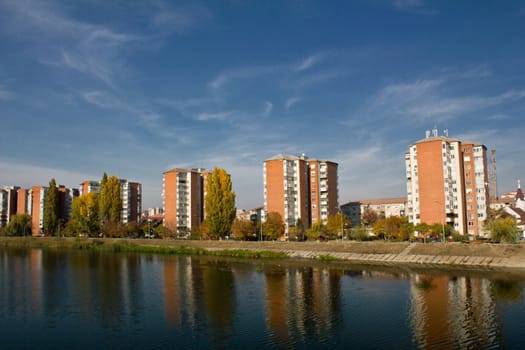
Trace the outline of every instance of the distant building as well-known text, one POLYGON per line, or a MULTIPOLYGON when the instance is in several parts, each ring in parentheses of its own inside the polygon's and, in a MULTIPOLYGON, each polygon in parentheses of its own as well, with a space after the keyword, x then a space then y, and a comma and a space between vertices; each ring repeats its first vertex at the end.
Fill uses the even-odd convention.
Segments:
POLYGON ((100 181, 86 180, 80 184, 80 188, 79 189, 80 195, 82 195, 87 194, 92 192, 99 193, 100 191, 100 181))
POLYGON ((236 219, 248 221, 248 220, 255 221, 260 221, 261 219, 262 212, 264 208, 262 206, 256 208, 245 210, 247 209, 237 209, 236 214, 236 219), (254 219, 256 220, 251 220, 254 219))
POLYGON ((439 223, 448 224, 461 234, 478 235, 482 234, 482 226, 487 217, 487 212, 489 205, 487 162, 487 150, 485 146, 479 143, 465 142, 448 137, 448 132, 443 136, 438 135, 437 129, 433 129, 432 133, 428 130, 425 138, 409 146, 409 150, 405 154, 407 189, 407 214, 409 221, 415 224, 423 222, 428 224, 439 223))
MULTIPOLYGON (((27 202, 28 214, 30 214, 32 218, 32 235, 35 236, 45 233, 43 230, 44 224, 44 214, 45 200, 48 189, 48 187, 42 186, 32 186, 30 190, 27 193, 27 202)), ((78 189, 68 188, 62 185, 57 186, 58 195, 59 217, 64 223, 70 220, 71 205, 74 198, 79 195, 78 189)), ((19 198, 23 198, 25 195, 25 191, 18 191, 19 198)))
POLYGON ((388 218, 386 217, 396 216, 401 217, 406 215, 406 204, 407 200, 406 197, 397 197, 395 198, 367 199, 363 199, 346 203, 346 204, 341 205, 341 210, 349 219, 352 226, 356 226, 361 225, 363 213, 368 209, 373 211, 380 217, 388 218))
POLYGON ((17 210, 17 192, 20 187, 12 186, 6 186, 0 189, 0 228, 6 226, 10 221, 11 216, 15 215, 17 210))
POLYGON ((207 170, 199 168, 195 169, 189 169, 173 168, 163 173, 163 198, 164 226, 174 232, 185 233, 195 228, 200 226, 205 217, 205 202, 207 179, 211 172, 207 170))
POLYGON ((309 227, 313 224, 319 222, 326 222, 327 217, 338 213, 338 178, 337 173, 338 167, 337 163, 325 160, 310 160, 305 156, 277 155, 264 161, 264 202, 263 221, 270 212, 278 212, 284 220, 286 231, 300 219, 305 227, 309 227))
POLYGON ((519 229, 520 229, 520 238, 525 238, 525 197, 521 188, 519 180, 518 183, 518 188, 515 193, 514 202, 512 206, 507 206, 503 208, 504 212, 511 216, 515 219, 519 229))

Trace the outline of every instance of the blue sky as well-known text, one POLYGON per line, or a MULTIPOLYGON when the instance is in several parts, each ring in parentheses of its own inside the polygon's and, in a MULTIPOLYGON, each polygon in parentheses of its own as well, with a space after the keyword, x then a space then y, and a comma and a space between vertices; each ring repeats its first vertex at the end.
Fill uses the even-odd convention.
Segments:
POLYGON ((263 161, 277 154, 302 154, 339 163, 339 203, 362 198, 405 196, 404 155, 408 145, 424 137, 427 128, 448 129, 450 137, 479 142, 497 151, 498 192, 516 189, 516 179, 525 179, 523 148, 525 125, 525 1, 427 1, 423 0, 289 1, 132 1, 78 0, 74 1, 0 0, 0 185, 46 185, 52 177, 65 186, 77 187, 83 179, 100 179, 103 172, 143 183, 143 207, 161 206, 162 172, 172 167, 223 167, 231 174, 239 208, 250 208, 263 204, 263 161))

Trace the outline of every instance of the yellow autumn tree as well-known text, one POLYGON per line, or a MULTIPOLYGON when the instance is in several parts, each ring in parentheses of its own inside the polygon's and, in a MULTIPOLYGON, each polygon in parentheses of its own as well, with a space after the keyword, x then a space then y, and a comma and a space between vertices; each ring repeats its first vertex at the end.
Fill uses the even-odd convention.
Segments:
POLYGON ((206 221, 210 238, 223 238, 231 233, 232 225, 235 218, 235 194, 232 190, 232 185, 230 176, 223 168, 214 168, 207 181, 205 204, 206 204, 206 221))

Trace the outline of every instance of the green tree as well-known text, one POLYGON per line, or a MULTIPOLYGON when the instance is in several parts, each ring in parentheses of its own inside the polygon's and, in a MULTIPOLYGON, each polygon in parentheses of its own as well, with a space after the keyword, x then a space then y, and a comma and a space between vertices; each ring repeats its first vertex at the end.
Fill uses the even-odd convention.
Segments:
POLYGON ((99 192, 100 194, 98 198, 99 202, 99 210, 98 212, 101 225, 103 225, 109 221, 109 213, 111 205, 107 186, 108 176, 106 172, 104 172, 103 176, 100 182, 100 188, 99 192))
POLYGON ((425 239, 427 235, 430 231, 430 226, 427 224, 422 222, 422 223, 417 224, 414 229, 418 232, 420 236, 421 236, 425 239))
POLYGON ((366 207, 363 211, 363 212, 361 216, 361 223, 368 227, 372 226, 380 219, 382 218, 376 211, 368 207, 366 207))
POLYGON ((9 224, 2 231, 3 235, 10 236, 22 236, 31 235, 32 233, 31 228, 32 230, 32 220, 30 215, 26 214, 19 214, 11 216, 9 224))
POLYGON ((413 224, 408 221, 408 217, 400 217, 401 222, 399 234, 397 238, 401 240, 405 240, 412 239, 414 238, 414 234, 415 228, 413 224))
POLYGON ((383 218, 382 220, 378 220, 373 224, 373 228, 372 230, 375 235, 380 238, 385 238, 386 240, 387 235, 386 222, 383 218))
POLYGON ((313 240, 320 240, 320 239, 324 240, 329 238, 329 233, 325 225, 324 226, 322 222, 317 222, 316 224, 315 222, 307 232, 308 239, 313 240))
POLYGON ((367 227, 363 225, 359 225, 352 228, 351 227, 350 234, 350 238, 354 240, 361 241, 365 241, 370 239, 369 233, 367 227))
POLYGON ((406 217, 391 216, 387 218, 380 219, 374 224, 373 229, 374 233, 378 236, 387 239, 403 240, 407 240, 413 233, 414 228, 412 224, 408 223, 408 218, 406 217))
POLYGON ((45 199, 43 217, 43 228, 45 233, 49 235, 56 235, 59 228, 60 223, 59 210, 59 204, 58 191, 55 180, 56 179, 52 178, 49 184, 49 186, 45 194, 45 199))
POLYGON ((100 230, 98 212, 99 208, 98 203, 98 195, 95 191, 75 198, 73 199, 71 211, 71 219, 68 225, 70 232, 74 234, 86 234, 89 236, 97 236, 100 230))
POLYGON ((113 224, 118 224, 121 222, 122 206, 122 202, 120 190, 120 180, 115 176, 111 176, 108 180, 106 185, 107 189, 107 194, 109 197, 110 208, 109 209, 109 222, 113 224))
POLYGON ((519 232, 518 227, 514 218, 508 216, 506 217, 500 217, 486 222, 485 227, 490 233, 490 237, 493 241, 497 242, 501 242, 514 243, 518 240, 519 232))
POLYGON ((253 238, 256 232, 256 226, 254 222, 247 220, 241 220, 235 219, 232 226, 232 235, 234 239, 241 240, 248 240, 253 238))
POLYGON ((344 236, 345 228, 350 226, 350 221, 347 216, 339 212, 337 214, 329 216, 326 223, 326 228, 330 236, 330 238, 334 238, 344 236))
POLYGON ((282 217, 279 213, 275 212, 270 212, 267 216, 266 220, 263 225, 263 232, 266 239, 273 240, 277 239, 283 236, 285 232, 285 227, 284 222, 282 217))
POLYGON ((98 214, 101 226, 105 230, 109 229, 114 231, 114 227, 118 226, 121 221, 121 217, 122 203, 120 191, 120 180, 115 176, 108 177, 108 176, 105 172, 100 183, 100 193, 98 197, 98 203, 99 207, 98 214))
POLYGON ((206 220, 209 231, 213 238, 222 238, 230 234, 235 216, 235 194, 232 190, 232 185, 230 175, 223 169, 219 168, 215 168, 208 177, 205 202, 206 206, 206 220))

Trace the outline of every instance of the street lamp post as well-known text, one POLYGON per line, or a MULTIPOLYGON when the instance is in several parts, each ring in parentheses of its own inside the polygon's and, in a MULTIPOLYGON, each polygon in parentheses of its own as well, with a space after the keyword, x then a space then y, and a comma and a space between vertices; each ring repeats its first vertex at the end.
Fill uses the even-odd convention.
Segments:
POLYGON ((447 242, 445 241, 445 237, 444 222, 445 220, 443 220, 442 223, 442 241, 443 243, 447 242))
MULTIPOLYGON (((441 242, 444 243, 445 243, 445 232, 444 228, 446 215, 446 209, 443 203, 443 217, 441 221, 442 221, 442 229, 441 242)), ((442 204, 439 201, 435 200, 434 203, 438 205, 438 206, 442 204)))
POLYGON ((341 209, 339 208, 340 217, 341 227, 341 239, 343 243, 344 237, 344 227, 343 214, 341 209))
POLYGON ((262 216, 263 212, 261 210, 261 220, 260 235, 260 239, 258 240, 262 241, 263 233, 263 220, 262 216))

